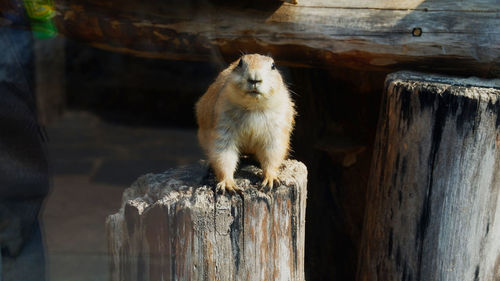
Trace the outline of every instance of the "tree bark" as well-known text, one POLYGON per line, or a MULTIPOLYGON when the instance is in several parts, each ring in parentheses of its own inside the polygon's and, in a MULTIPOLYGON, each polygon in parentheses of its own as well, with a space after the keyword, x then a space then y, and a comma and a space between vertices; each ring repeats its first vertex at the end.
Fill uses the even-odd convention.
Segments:
POLYGON ((388 76, 382 104, 369 183, 361 249, 358 267, 358 280, 500 280, 500 114, 500 82, 491 80, 463 79, 407 72, 399 72, 388 76))
POLYGON ((158 174, 149 174, 141 177, 129 188, 124 192, 122 207, 118 213, 108 217, 106 224, 110 253, 112 257, 111 266, 111 280, 295 280, 300 281, 304 280, 304 248, 307 171, 305 166, 298 161, 287 160, 280 174, 281 185, 269 193, 258 192, 255 187, 260 184, 262 171, 251 165, 243 165, 236 175, 236 182, 246 190, 240 195, 214 195, 213 189, 214 183, 213 175, 207 176, 208 166, 203 163, 158 174))

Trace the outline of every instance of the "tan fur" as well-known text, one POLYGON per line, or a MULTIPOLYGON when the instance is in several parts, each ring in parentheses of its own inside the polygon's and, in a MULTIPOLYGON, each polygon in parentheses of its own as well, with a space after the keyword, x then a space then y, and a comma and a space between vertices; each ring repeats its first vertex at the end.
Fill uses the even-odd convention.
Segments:
POLYGON ((206 154, 218 180, 217 188, 224 192, 226 189, 230 191, 241 190, 235 185, 233 177, 240 154, 253 154, 260 163, 264 173, 263 186, 267 186, 271 189, 277 180, 278 169, 287 155, 289 150, 290 135, 293 128, 295 112, 293 102, 278 70, 273 69, 273 58, 256 54, 243 56, 221 72, 205 93, 196 104, 196 112, 199 129, 198 134, 199 141, 206 154))

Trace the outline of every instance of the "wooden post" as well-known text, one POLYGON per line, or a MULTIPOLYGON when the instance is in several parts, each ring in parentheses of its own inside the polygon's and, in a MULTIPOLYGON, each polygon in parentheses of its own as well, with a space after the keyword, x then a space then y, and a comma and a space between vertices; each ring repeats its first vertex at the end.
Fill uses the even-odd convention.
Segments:
POLYGON ((358 281, 423 280, 500 280, 500 82, 475 79, 464 79, 406 72, 399 72, 388 76, 382 104, 369 183, 367 202, 358 270, 358 281))
POLYGON ((111 260, 111 280, 125 280, 284 280, 304 281, 304 246, 307 169, 301 162, 286 160, 280 174, 280 180, 284 183, 268 194, 257 191, 255 187, 260 184, 262 171, 251 165, 243 165, 236 175, 236 182, 245 189, 242 195, 214 195, 213 189, 214 183, 213 176, 207 177, 208 166, 203 163, 158 174, 149 174, 141 177, 129 188, 124 192, 122 207, 118 213, 108 217, 106 224, 111 260))

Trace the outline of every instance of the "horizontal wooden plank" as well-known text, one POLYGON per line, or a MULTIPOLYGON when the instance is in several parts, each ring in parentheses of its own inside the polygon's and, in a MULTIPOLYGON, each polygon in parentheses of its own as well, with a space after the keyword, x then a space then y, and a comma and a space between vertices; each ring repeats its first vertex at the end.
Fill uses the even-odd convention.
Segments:
POLYGON ((186 4, 174 7, 163 4, 123 2, 118 8, 116 0, 103 1, 96 4, 75 4, 69 0, 57 1, 57 14, 55 21, 61 34, 83 41, 100 48, 142 56, 155 58, 201 60, 224 58, 232 59, 242 52, 253 52, 270 53, 283 63, 293 65, 326 67, 339 64, 355 67, 394 70, 409 66, 416 70, 461 71, 482 76, 500 75, 500 18, 495 11, 500 10, 500 3, 489 1, 456 2, 455 6, 448 0, 423 2, 419 0, 395 1, 359 1, 355 4, 339 1, 302 0, 297 5, 285 3, 261 9, 236 6, 190 5, 186 4))
POLYGON ((498 1, 484 0, 461 0, 457 1, 451 0, 382 0, 378 0, 374 1, 370 0, 359 0, 355 1, 345 0, 300 0, 298 6, 333 8, 358 9, 383 9, 406 10, 448 11, 479 11, 493 13, 500 11, 500 4, 498 1))

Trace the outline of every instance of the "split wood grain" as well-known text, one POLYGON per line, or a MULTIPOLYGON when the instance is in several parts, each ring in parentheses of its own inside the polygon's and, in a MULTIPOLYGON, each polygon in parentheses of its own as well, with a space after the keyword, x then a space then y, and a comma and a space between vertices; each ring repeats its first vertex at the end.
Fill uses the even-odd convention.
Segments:
POLYGON ((500 82, 495 80, 466 79, 408 72, 399 72, 388 76, 379 122, 369 183, 362 242, 358 267, 358 281, 395 280, 500 280, 500 82))

